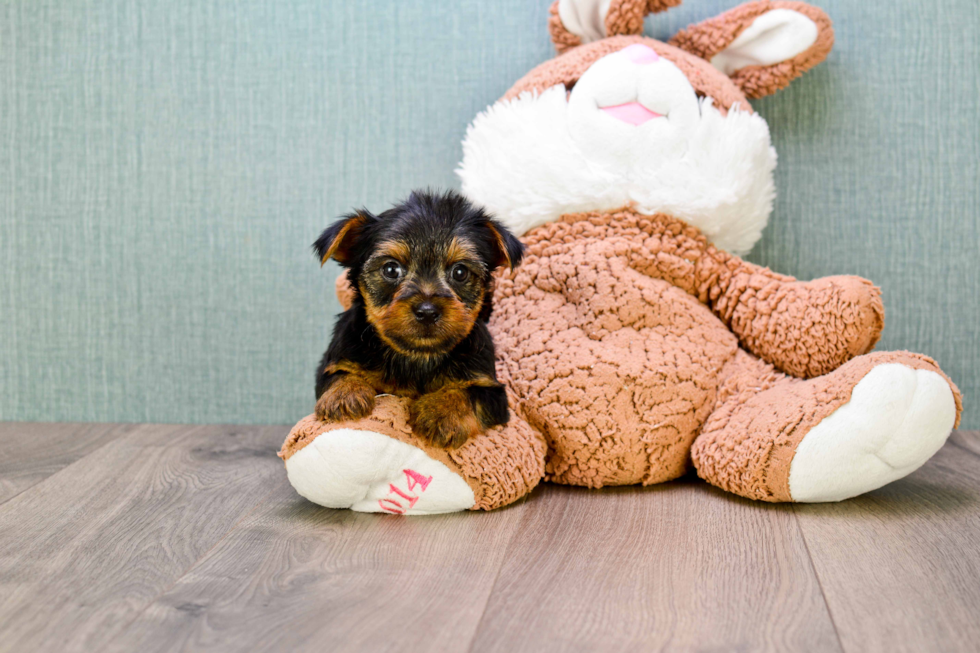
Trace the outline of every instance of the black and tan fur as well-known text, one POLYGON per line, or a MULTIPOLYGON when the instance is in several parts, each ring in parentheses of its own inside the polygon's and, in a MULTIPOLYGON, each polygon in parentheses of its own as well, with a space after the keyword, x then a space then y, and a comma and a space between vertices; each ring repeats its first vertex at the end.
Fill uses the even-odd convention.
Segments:
POLYGON ((410 415, 413 431, 438 446, 457 447, 486 429, 509 421, 505 389, 496 379, 494 345, 486 325, 492 309, 492 272, 499 266, 517 267, 523 255, 523 246, 508 230, 456 193, 415 192, 405 202, 375 216, 364 210, 346 216, 324 231, 313 247, 321 262, 333 258, 345 267, 355 293, 350 309, 339 316, 331 342, 316 373, 317 417, 330 421, 355 420, 371 413, 376 393, 395 394, 413 399, 410 415))

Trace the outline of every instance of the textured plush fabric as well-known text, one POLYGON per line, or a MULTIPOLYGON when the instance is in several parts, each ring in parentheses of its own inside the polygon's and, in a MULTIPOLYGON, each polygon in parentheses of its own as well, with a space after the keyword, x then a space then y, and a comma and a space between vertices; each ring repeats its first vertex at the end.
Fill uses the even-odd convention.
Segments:
MULTIPOLYGON (((326 427, 309 418, 299 423, 282 448, 286 456, 328 428, 371 429, 410 442, 457 471, 473 488, 479 508, 513 502, 516 490, 535 486, 536 461, 542 460, 545 480, 589 487, 660 483, 682 475, 692 461, 703 479, 730 492, 763 501, 790 501, 789 475, 797 444, 824 419, 849 401, 853 388, 878 364, 893 363, 937 373, 951 387, 958 424, 963 402, 956 386, 929 357, 905 352, 868 352, 881 334, 883 312, 878 289, 857 277, 832 277, 803 283, 752 264, 712 247, 696 229, 666 215, 648 216, 626 209, 567 216, 525 234, 526 256, 520 268, 498 275, 491 329, 498 347, 498 376, 514 395, 510 402, 516 413, 507 427, 471 441, 458 452, 481 451, 478 466, 462 465, 457 453, 426 448, 408 431, 403 408, 391 400, 370 419, 326 427)), ((338 282, 338 296, 349 298, 349 288, 338 282)))
POLYGON ((537 228, 525 237, 526 257, 514 278, 499 281, 491 329, 502 355, 498 375, 520 399, 531 424, 542 430, 549 443, 548 480, 591 487, 662 482, 684 474, 692 441, 712 409, 718 374, 737 351, 737 340, 705 306, 689 293, 696 288, 693 261, 685 255, 698 248, 696 232, 668 219, 641 219, 626 211, 610 215, 582 215, 537 228), (642 259, 652 265, 639 273, 630 259, 642 259), (682 278, 689 289, 674 285, 682 278))
POLYGON ((717 54, 762 13, 776 9, 788 9, 805 15, 815 23, 818 31, 816 41, 807 49, 791 60, 782 63, 775 67, 748 66, 735 72, 731 77, 748 98, 761 98, 784 88, 793 80, 825 59, 833 46, 834 34, 829 17, 820 9, 802 2, 759 0, 735 8, 730 11, 681 31, 670 40, 671 44, 707 60, 717 54))
MULTIPOLYGON (((489 327, 497 346, 498 379, 507 387, 514 415, 507 426, 465 444, 482 450, 478 465, 454 471, 437 463, 453 453, 405 447, 399 438, 411 436, 406 412, 380 411, 381 431, 371 431, 365 420, 336 425, 310 442, 308 424, 283 449, 301 447, 287 468, 298 492, 325 506, 381 510, 388 479, 408 470, 374 468, 388 458, 431 471, 433 512, 513 502, 513 490, 534 487, 521 451, 529 441, 543 447, 545 480, 588 487, 661 483, 681 476, 692 462, 705 480, 734 494, 765 501, 839 501, 867 492, 911 473, 937 452, 960 419, 963 404, 957 387, 927 355, 871 351, 885 324, 880 289, 860 277, 838 276, 803 282, 744 261, 696 228, 715 206, 732 201, 736 193, 702 194, 683 220, 663 194, 644 207, 633 201, 618 209, 605 198, 612 188, 681 186, 695 175, 669 176, 662 169, 682 165, 675 151, 706 167, 689 141, 673 141, 713 120, 733 131, 755 115, 730 109, 725 117, 697 99, 698 93, 722 97, 739 94, 737 76, 750 61, 759 96, 775 90, 827 56, 833 39, 824 14, 800 4, 776 6, 764 1, 748 5, 679 40, 696 52, 698 33, 726 43, 721 71, 690 64, 704 60, 653 41, 621 51, 633 36, 613 36, 575 47, 531 72, 468 129, 460 171, 465 194, 499 214, 527 246, 521 267, 498 272, 489 327), (558 157, 566 140, 585 166, 604 166, 611 174, 576 200, 578 211, 560 208, 578 189, 558 182, 577 173, 564 166, 550 184, 539 173, 575 156, 558 157), (617 121, 602 111, 631 99, 660 123, 617 121), (546 148, 531 136, 550 127, 531 111, 540 101, 559 128, 546 148), (504 210, 508 197, 521 197, 516 203, 544 207, 531 223, 519 219, 520 209, 504 210), (503 184, 497 170, 520 169, 522 158, 535 164, 503 184), (535 125, 523 143, 508 140, 527 123, 535 125), (398 454, 365 454, 374 448, 399 450, 398 454), (356 479, 383 479, 380 488, 356 479), (662 172, 644 177, 644 165, 662 172)), ((586 40, 598 38, 602 3, 559 4, 558 18, 586 40)), ((606 31, 630 31, 629 6, 610 4, 606 31)), ((727 166, 744 183, 760 171, 757 165, 727 166)), ((721 226, 736 227, 753 214, 736 211, 721 226)), ((339 285, 337 297, 350 302, 350 290, 339 285)), ((768 130, 761 141, 770 154, 768 130)))
MULTIPOLYGON (((670 40, 670 44, 708 61, 724 49, 762 14, 774 10, 788 10, 802 14, 814 22, 817 32, 816 41, 797 56, 774 67, 747 66, 736 71, 731 77, 748 98, 761 98, 785 87, 794 79, 825 59, 833 45, 834 35, 830 19, 821 9, 802 2, 757 0, 739 6, 727 12, 682 30, 670 40)), ((562 23, 559 14, 559 1, 555 0, 551 7, 548 27, 553 43, 560 54, 575 48, 574 64, 568 60, 550 66, 551 74, 559 75, 555 82, 545 82, 544 88, 560 81, 569 86, 594 59, 595 51, 581 50, 582 37, 570 32, 562 23)), ((605 21, 605 35, 641 35, 646 13, 664 10, 680 2, 661 3, 651 0, 649 8, 645 0, 614 0, 609 6, 605 21)), ((708 88, 698 87, 699 91, 717 98, 721 106, 728 107, 732 103, 718 92, 721 87, 708 81, 708 88)), ((658 50, 661 56, 666 56, 683 68, 695 84, 699 80, 676 55, 670 56, 658 50)), ((534 71, 535 88, 541 89, 540 79, 548 79, 548 73, 534 71)), ((604 48, 599 57, 609 53, 609 48, 604 48)), ((517 88, 524 90, 524 85, 519 84, 517 88)))
POLYGON ((717 406, 692 447, 692 458, 700 476, 718 487, 748 498, 773 502, 790 501, 789 476, 791 462, 801 440, 821 421, 850 400, 852 388, 875 366, 886 363, 898 363, 914 369, 922 369, 938 373, 952 386, 958 417, 962 410, 961 396, 957 388, 928 357, 907 352, 875 352, 852 360, 829 374, 808 381, 781 374, 766 362, 740 351, 723 371, 717 397, 717 406))
POLYGON ((558 14, 558 10, 559 0, 554 0, 549 9, 548 29, 557 52, 562 53, 569 49, 582 45, 582 41, 580 37, 568 31, 564 26, 558 14))
MULTIPOLYGON (((641 34, 644 28, 644 17, 648 14, 666 10, 680 4, 682 0, 611 0, 603 27, 606 36, 641 34)), ((569 31, 563 24, 559 16, 559 0, 554 0, 549 9, 548 29, 557 52, 562 53, 569 49, 582 45, 581 37, 569 31)))
MULTIPOLYGON (((961 417, 960 391, 929 357, 902 352, 866 354, 880 338, 885 316, 879 288, 859 277, 839 276, 803 282, 747 262, 720 248, 722 230, 712 242, 697 228, 715 206, 732 202, 736 194, 703 191, 682 218, 663 193, 645 207, 633 200, 618 208, 606 198, 613 188, 682 186, 697 175, 669 176, 661 168, 682 168, 664 135, 693 130, 712 120, 723 126, 719 136, 760 117, 730 109, 726 117, 697 100, 695 89, 723 97, 740 93, 731 75, 747 60, 785 81, 827 56, 831 39, 822 44, 816 20, 782 5, 741 19, 738 11, 721 17, 749 28, 723 30, 717 38, 729 41, 724 72, 688 64, 704 59, 655 43, 620 49, 633 37, 613 36, 574 48, 533 71, 468 129, 459 173, 470 199, 491 208, 527 245, 522 266, 498 274, 490 325, 498 350, 498 377, 507 387, 515 414, 507 429, 539 437, 546 446, 544 473, 546 480, 589 487, 658 483, 679 477, 692 461, 705 480, 741 496, 769 501, 842 501, 907 475, 934 455, 961 417), (632 97, 668 122, 643 131, 631 120, 622 126, 600 110, 632 97), (573 200, 583 183, 562 184, 576 174, 575 157, 585 166, 604 166, 611 174, 573 200), (531 221, 521 220, 521 205, 540 207, 531 221), (534 137, 557 124, 552 140, 534 141, 534 137), (540 172, 557 166, 559 172, 549 184, 540 172), (553 121, 542 121, 532 109, 543 106, 553 121), (760 42, 759 35, 771 28, 778 39, 760 42), (499 170, 520 171, 505 183, 499 170), (644 165, 661 173, 643 176, 644 165)), ((374 503, 349 503, 342 491, 317 492, 318 479, 376 478, 378 473, 342 472, 345 460, 360 460, 363 447, 344 447, 347 428, 363 432, 364 424, 338 425, 334 441, 320 438, 298 455, 297 490, 325 505, 375 510, 374 503), (315 456, 321 443, 335 446, 330 454, 315 456)), ((495 486, 511 475, 526 484, 526 466, 508 469, 510 440, 476 437, 485 444, 488 487, 466 492, 461 480, 398 442, 405 457, 444 476, 438 487, 460 500, 433 503, 433 510, 471 507, 479 495, 500 495, 495 486)), ((597 4, 559 4, 559 18, 585 38, 596 39, 597 4)), ((721 166, 742 182, 773 171, 771 165, 721 166)), ((697 158, 698 148, 688 142, 681 151, 698 171, 714 162, 697 158)), ((753 218, 752 212, 734 212, 716 226, 734 228, 753 218)), ((339 284, 337 297, 349 302, 350 290, 339 284)), ((376 493, 361 483, 349 494, 376 493)), ((394 443, 390 436, 374 432, 383 446, 394 443)), ((761 131, 762 145, 770 153, 768 129, 761 131)))
POLYGON ((612 0, 605 21, 606 36, 618 35, 641 34, 644 27, 644 17, 648 13, 646 0, 612 0))
POLYGON ((517 416, 505 427, 492 429, 455 450, 448 450, 432 447, 414 435, 407 425, 407 400, 388 395, 378 397, 376 408, 370 417, 358 421, 339 424, 329 424, 318 421, 312 414, 303 419, 291 430, 278 455, 286 461, 298 451, 311 444, 317 437, 339 428, 368 430, 399 440, 420 449, 431 458, 442 463, 465 480, 473 491, 476 501, 473 510, 491 510, 511 503, 529 493, 544 476, 545 444, 542 437, 517 416))
MULTIPOLYGON (((459 170, 464 195, 491 212, 518 237, 565 214, 630 206, 645 214, 668 213, 701 230, 717 247, 741 255, 751 250, 768 222, 776 193, 773 175, 778 153, 772 148, 768 126, 759 114, 738 110, 721 113, 710 98, 697 98, 682 71, 662 57, 652 73, 641 79, 634 77, 636 67, 622 50, 611 54, 589 69, 568 94, 562 86, 554 86, 537 95, 527 92, 512 100, 497 103, 475 118, 467 132, 459 170), (595 110, 615 78, 627 88, 639 83, 651 93, 662 93, 671 86, 682 89, 686 101, 674 111, 673 124, 692 124, 690 132, 663 132, 663 138, 641 139, 608 120, 609 112, 595 110), (617 152, 605 165, 595 165, 596 151, 617 152), (595 147, 579 146, 583 136, 595 147)), ((640 52, 654 52, 637 43, 640 52)))
MULTIPOLYGON (((500 281, 491 326, 501 352, 501 378, 520 399, 531 424, 543 431, 551 448, 547 463, 547 479, 586 487, 664 482, 685 472, 691 446, 709 416, 720 406, 724 411, 731 391, 718 397, 719 383, 749 376, 744 360, 757 360, 742 352, 735 363, 739 340, 749 351, 802 378, 828 374, 874 345, 883 325, 878 289, 858 277, 831 277, 806 284, 747 263, 707 244, 698 231, 668 216, 641 216, 629 210, 568 216, 534 230, 524 238, 528 250, 523 264, 511 277, 500 281)), ((755 435, 763 447, 793 423, 792 418, 815 412, 802 401, 783 400, 778 409, 790 416, 774 431, 762 429, 755 435)), ((821 404, 821 418, 846 401, 849 389, 861 377, 826 377, 814 387, 845 384, 835 390, 845 399, 821 404)), ((757 392, 783 378, 769 365, 751 368, 757 392)), ((744 460, 726 459, 724 470, 704 474, 712 482, 727 475, 742 478, 744 460)), ((753 498, 788 498, 788 493, 766 495, 755 488, 726 482, 723 488, 753 498)), ((766 463, 766 473, 776 474, 785 483, 791 456, 766 463)), ((808 429, 793 431, 798 440, 808 429)))
MULTIPOLYGON (((838 501, 870 491, 913 472, 936 452, 959 421, 963 406, 958 389, 927 356, 902 352, 867 353, 880 338, 885 316, 879 288, 859 277, 839 276, 802 282, 741 260, 696 228, 715 206, 733 201, 734 193, 703 192, 682 218, 663 194, 644 207, 632 200, 617 208, 606 199, 612 188, 681 186, 694 176, 642 175, 644 169, 680 168, 675 151, 706 167, 691 142, 672 140, 715 120, 732 131, 754 115, 732 109, 724 116, 697 99, 698 91, 721 97, 739 93, 735 75, 750 65, 773 91, 827 56, 833 38, 822 12, 800 4, 751 3, 688 35, 688 48, 697 51, 697 34, 710 35, 723 72, 689 63, 704 60, 656 43, 625 45, 631 37, 602 35, 595 23, 606 11, 628 13, 626 5, 568 1, 558 3, 558 20, 585 40, 602 39, 570 49, 524 78, 468 129, 460 171, 465 194, 490 208, 525 241, 523 265, 497 274, 490 328, 497 345, 498 378, 508 389, 515 414, 507 428, 544 437, 546 480, 589 487, 658 483, 679 477, 692 461, 705 480, 741 496, 769 501, 838 501), (579 184, 562 185, 577 172, 564 163, 580 155, 584 166, 605 167, 611 174, 574 201, 579 184), (604 111, 631 99, 659 123, 617 121, 604 111), (552 139, 536 143, 534 134, 552 127, 532 110, 541 105, 559 126, 552 139), (521 205, 543 207, 531 222, 520 219, 521 205), (512 169, 522 172, 502 184, 498 171, 512 169), (556 167, 559 172, 549 184, 539 171, 556 167), (563 156, 562 142, 575 144, 563 156)), ((349 503, 343 491, 318 491, 319 479, 377 478, 377 472, 343 472, 344 460, 359 460, 368 444, 351 448, 344 438, 365 426, 338 424, 334 441, 323 435, 298 453, 297 490, 324 505, 375 510, 374 503, 349 503), (320 445, 336 447, 319 457, 320 445)), ((444 477, 438 487, 458 499, 432 503, 434 510, 471 507, 477 494, 498 494, 493 486, 508 476, 506 451, 482 458, 490 466, 489 487, 471 492, 445 466, 398 441, 403 457, 444 477)), ((758 165, 726 166, 743 183, 759 172, 758 165)), ((753 214, 731 213, 721 226, 736 227, 753 214)), ((477 436, 487 450, 514 445, 477 436)), ((361 484, 349 493, 374 497, 376 491, 361 484)), ((369 436, 394 447, 392 437, 375 433, 369 436)), ((338 285, 338 296, 349 301, 349 290, 338 285)))
POLYGON ((509 89, 502 99, 514 98, 526 91, 539 92, 561 83, 570 88, 588 68, 600 58, 636 43, 640 43, 651 48, 659 55, 674 63, 688 78, 697 93, 710 96, 715 100, 715 104, 724 114, 736 102, 746 111, 753 111, 744 95, 727 81, 722 73, 713 68, 708 62, 670 45, 642 36, 623 35, 609 38, 580 46, 535 67, 509 89))
MULTIPOLYGON (((333 290, 337 267, 318 268, 308 246, 331 220, 358 205, 380 210, 416 186, 459 186, 454 173, 467 123, 529 70, 555 54, 545 26, 550 0, 365 1, 346 3, 264 0, 46 2, 9 0, 0 12, 0 419, 195 422, 293 423, 313 410, 313 368, 327 345, 337 306, 333 290)), ((980 428, 980 260, 975 251, 980 238, 980 4, 973 0, 869 2, 865 0, 812 0, 834 19, 836 44, 828 60, 773 96, 752 103, 769 125, 779 157, 775 211, 749 260, 804 280, 843 273, 866 277, 881 287, 888 316, 878 349, 920 351, 934 358, 964 391, 964 428, 980 428)), ((645 34, 666 40, 682 29, 733 8, 739 0, 687 0, 683 5, 647 17, 645 34)))

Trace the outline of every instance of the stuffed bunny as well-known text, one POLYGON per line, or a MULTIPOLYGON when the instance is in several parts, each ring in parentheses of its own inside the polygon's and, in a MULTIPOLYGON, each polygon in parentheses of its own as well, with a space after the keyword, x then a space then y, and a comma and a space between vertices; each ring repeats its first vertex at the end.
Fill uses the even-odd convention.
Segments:
MULTIPOLYGON (((410 432, 404 400, 382 395, 372 416, 354 423, 324 423, 308 416, 294 428, 281 449, 289 478, 298 493, 323 506, 399 514, 421 514, 500 507, 527 495, 540 480, 589 487, 659 483, 679 477, 692 466, 706 482, 746 498, 776 502, 839 501, 880 487, 915 471, 941 447, 962 412, 959 391, 931 358, 907 352, 871 352, 884 326, 880 291, 861 277, 837 276, 803 282, 741 260, 762 234, 773 205, 775 156, 766 123, 746 101, 775 92, 827 57, 834 41, 830 20, 821 10, 801 2, 757 0, 687 28, 665 43, 641 35, 644 15, 677 4, 677 0, 557 0, 551 7, 549 30, 559 55, 531 71, 470 124, 459 169, 464 194, 521 237, 528 250, 522 267, 498 275, 490 326, 498 351, 498 377, 509 389, 512 420, 456 449, 436 449, 410 432)), ((343 302, 353 291, 342 276, 337 288, 343 302)))

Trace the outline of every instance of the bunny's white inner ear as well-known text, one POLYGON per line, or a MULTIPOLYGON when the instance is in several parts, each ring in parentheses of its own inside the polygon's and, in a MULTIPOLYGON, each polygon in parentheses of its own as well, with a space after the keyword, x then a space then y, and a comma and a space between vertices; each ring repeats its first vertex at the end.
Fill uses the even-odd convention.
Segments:
POLYGON ((787 9, 775 9, 759 15, 729 46, 710 59, 713 66, 727 75, 747 66, 768 66, 791 59, 810 48, 818 37, 818 27, 810 18, 798 12, 787 9))
POLYGON ((566 29, 580 38, 583 44, 605 38, 605 20, 612 0, 559 0, 558 15, 566 29))

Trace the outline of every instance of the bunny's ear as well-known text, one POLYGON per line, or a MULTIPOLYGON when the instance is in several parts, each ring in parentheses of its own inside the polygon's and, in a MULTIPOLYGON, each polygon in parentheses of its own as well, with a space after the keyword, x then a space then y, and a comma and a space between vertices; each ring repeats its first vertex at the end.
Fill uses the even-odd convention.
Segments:
POLYGON ((681 0, 555 0, 550 8, 549 31, 553 42, 559 54, 574 47, 610 36, 642 34, 645 16, 680 4, 681 0))
POLYGON ((802 2, 759 0, 741 5, 718 16, 686 28, 672 38, 670 44, 709 61, 716 68, 731 78, 749 98, 763 97, 785 87, 793 80, 825 59, 833 46, 834 35, 830 19, 822 10, 802 2))

